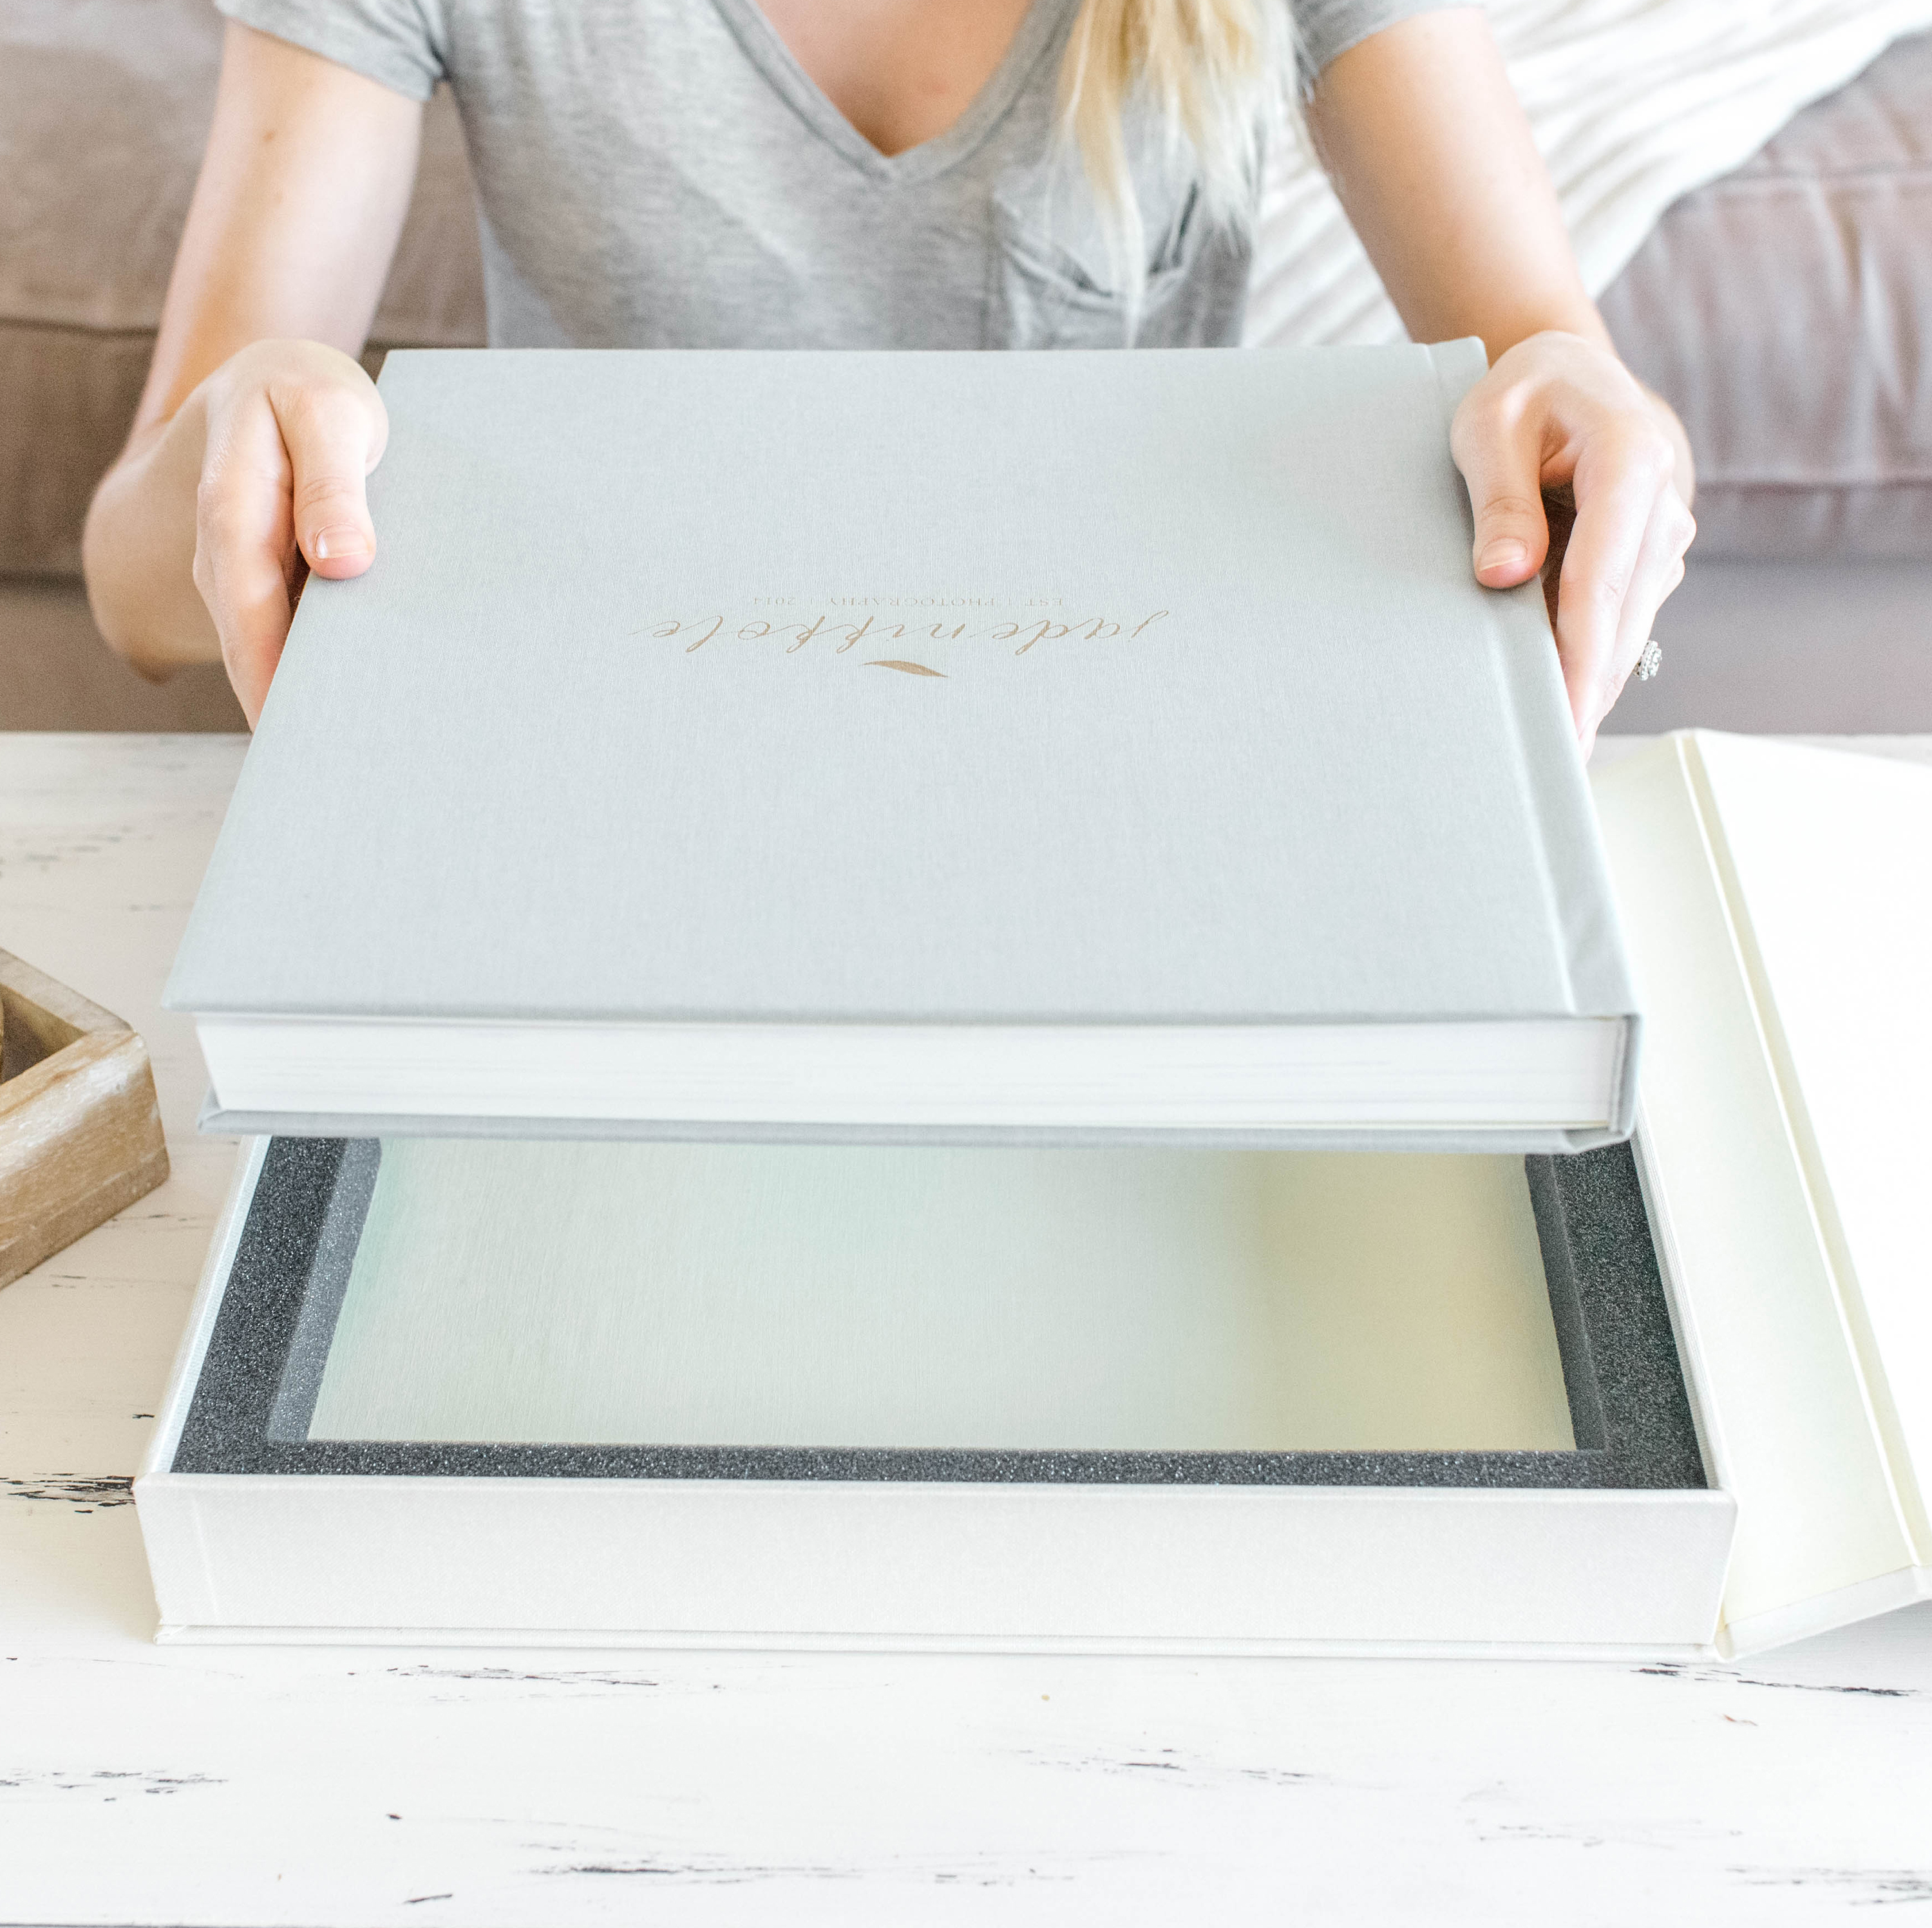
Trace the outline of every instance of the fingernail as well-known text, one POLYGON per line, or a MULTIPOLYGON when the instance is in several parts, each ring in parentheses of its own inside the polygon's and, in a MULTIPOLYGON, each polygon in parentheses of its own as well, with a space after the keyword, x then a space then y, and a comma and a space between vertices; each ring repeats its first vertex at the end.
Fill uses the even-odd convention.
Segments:
POLYGON ((1525 543, 1515 538, 1498 538, 1486 546, 1478 559, 1478 568, 1483 570, 1518 567, 1527 559, 1528 551, 1525 543))
POLYGON ((344 559, 370 553, 370 545, 361 530, 353 526, 339 526, 321 530, 314 538, 314 550, 316 560, 344 559))

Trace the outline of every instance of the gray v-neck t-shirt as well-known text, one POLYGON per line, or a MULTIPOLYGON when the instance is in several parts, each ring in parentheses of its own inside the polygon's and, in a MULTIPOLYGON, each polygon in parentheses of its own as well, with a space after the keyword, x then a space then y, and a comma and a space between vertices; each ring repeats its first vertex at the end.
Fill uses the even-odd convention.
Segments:
MULTIPOLYGON (((1080 0, 1034 0, 1005 58, 973 104, 945 134, 890 158, 872 147, 806 74, 753 0, 218 0, 227 15, 421 100, 446 79, 456 95, 478 192, 490 343, 499 346, 995 349, 1126 345, 1184 346, 1232 343, 1239 337, 1250 261, 1246 236, 1208 221, 1187 170, 1162 163, 1161 143, 1130 120, 1128 145, 1148 236, 1148 281, 1133 323, 1092 197, 1054 133, 1058 68, 1080 0)), ((1295 0, 1301 60, 1310 72, 1376 30, 1447 0, 1295 0)))

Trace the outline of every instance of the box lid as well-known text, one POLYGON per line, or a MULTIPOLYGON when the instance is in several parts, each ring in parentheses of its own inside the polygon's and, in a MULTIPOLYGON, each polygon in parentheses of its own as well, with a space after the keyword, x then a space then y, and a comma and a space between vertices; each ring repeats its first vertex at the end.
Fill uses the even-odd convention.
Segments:
POLYGON ((1667 1263, 1713 1474, 1738 1498, 1738 1531, 1726 1599, 1726 1642, 1738 1653, 1822 1630, 1932 1593, 1925 1482, 1932 1471, 1932 1268, 1924 1210, 1932 1141, 1925 1096, 1932 1088, 1932 770, 1874 757, 1696 731, 1600 769, 1594 784, 1648 1015, 1648 1055, 1638 1145, 1648 1197, 1667 1263))

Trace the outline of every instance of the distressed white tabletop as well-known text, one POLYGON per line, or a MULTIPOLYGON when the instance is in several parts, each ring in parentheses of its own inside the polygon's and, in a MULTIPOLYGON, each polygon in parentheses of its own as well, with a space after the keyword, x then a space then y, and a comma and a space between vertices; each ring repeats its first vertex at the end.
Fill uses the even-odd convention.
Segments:
MULTIPOLYGON (((1463 1662, 1140 1660, 160 1648, 128 1483, 138 1462, 234 1153, 191 1129, 202 1081, 189 1026, 156 1007, 160 985, 243 752, 239 739, 0 736, 0 943, 140 1027, 152 1050, 175 1171, 164 1188, 0 1294, 0 1928, 5 1924, 671 1924, 1263 1922, 1597 1924, 1811 1922, 1893 1904, 1932 1919, 1932 1609, 1922 1608, 1735 1669, 1463 1662)), ((1932 739, 1864 739, 1860 747, 1932 759, 1932 739)))

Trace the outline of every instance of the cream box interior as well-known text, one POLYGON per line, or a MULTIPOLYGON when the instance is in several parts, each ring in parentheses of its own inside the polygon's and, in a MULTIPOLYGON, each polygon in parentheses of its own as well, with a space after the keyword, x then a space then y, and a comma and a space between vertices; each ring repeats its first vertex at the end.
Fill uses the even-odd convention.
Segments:
POLYGON ((178 1637, 453 1638, 698 1643, 1257 1649, 1384 1642, 1696 1651, 1714 1630, 1734 1510, 1708 1483, 1642 1196, 1628 1147, 1561 1159, 1234 1151, 985 1150, 278 1138, 250 1148, 140 1501, 165 1631, 178 1637))

